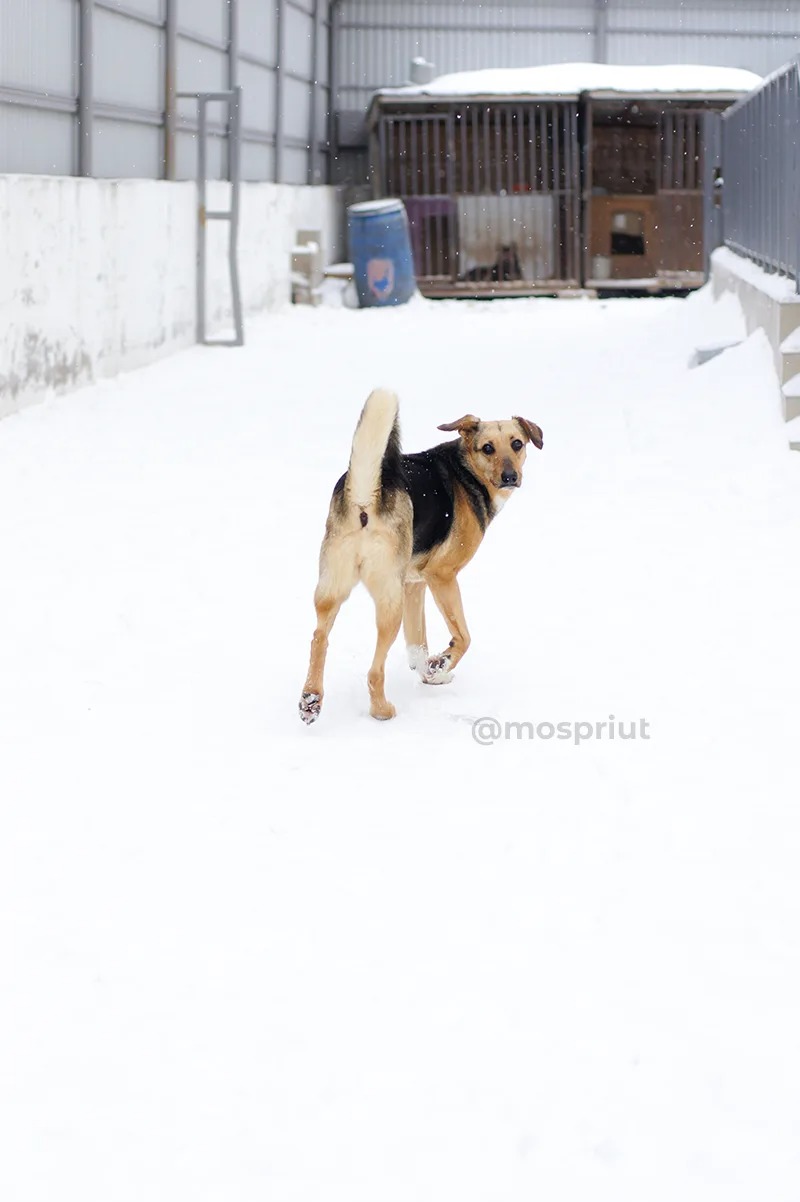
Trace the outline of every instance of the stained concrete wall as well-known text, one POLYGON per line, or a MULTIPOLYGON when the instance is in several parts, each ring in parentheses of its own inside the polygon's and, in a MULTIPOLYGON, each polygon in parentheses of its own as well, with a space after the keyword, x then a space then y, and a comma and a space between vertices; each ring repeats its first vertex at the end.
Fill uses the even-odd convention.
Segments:
MULTIPOLYGON (((142 180, 109 181, 50 176, 0 176, 0 418, 54 389, 59 392, 151 361, 195 342, 197 192, 193 184, 142 180)), ((331 188, 252 183, 242 185, 240 237, 241 287, 246 315, 289 302, 291 249, 299 229, 320 230, 325 261, 337 258, 338 220, 336 191, 331 188)), ((211 223, 208 235, 208 321, 210 334, 230 324, 231 304, 226 251, 227 223, 211 223)), ((228 206, 228 184, 210 183, 208 208, 228 206)))

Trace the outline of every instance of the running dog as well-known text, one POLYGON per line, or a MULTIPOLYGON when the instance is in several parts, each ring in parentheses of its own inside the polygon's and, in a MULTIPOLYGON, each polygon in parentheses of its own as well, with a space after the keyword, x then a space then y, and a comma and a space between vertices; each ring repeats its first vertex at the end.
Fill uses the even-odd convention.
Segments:
POLYGON ((389 720, 397 712, 384 693, 385 659, 403 623, 410 665, 427 685, 447 683, 470 643, 456 576, 476 552, 490 522, 521 481, 528 442, 541 450, 544 438, 538 425, 521 417, 487 423, 469 414, 437 428, 460 437, 416 454, 401 454, 397 396, 379 388, 368 397, 354 435, 348 470, 334 487, 320 554, 320 575, 314 598, 317 622, 312 641, 308 674, 299 703, 300 718, 309 725, 320 716, 323 697, 323 676, 330 632, 340 608, 360 579, 376 603, 377 645, 367 679, 372 717, 389 720), (430 590, 452 636, 448 648, 439 655, 428 656, 424 607, 426 587, 430 590))

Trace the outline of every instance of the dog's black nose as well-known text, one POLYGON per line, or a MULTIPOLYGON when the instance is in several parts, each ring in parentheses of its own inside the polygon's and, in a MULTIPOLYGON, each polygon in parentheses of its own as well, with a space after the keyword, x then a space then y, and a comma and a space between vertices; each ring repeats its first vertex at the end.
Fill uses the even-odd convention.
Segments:
POLYGON ((503 469, 501 478, 503 485, 516 485, 518 480, 518 474, 516 470, 510 469, 503 469))

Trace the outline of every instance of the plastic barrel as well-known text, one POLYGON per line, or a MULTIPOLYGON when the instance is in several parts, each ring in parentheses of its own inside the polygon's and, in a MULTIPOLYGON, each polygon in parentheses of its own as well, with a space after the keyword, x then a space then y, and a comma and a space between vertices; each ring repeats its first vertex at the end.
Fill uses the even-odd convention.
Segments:
POLYGON ((348 208, 348 231, 350 259, 353 265, 360 307, 397 305, 407 303, 416 290, 416 283, 407 215, 403 203, 395 198, 354 204, 348 208))

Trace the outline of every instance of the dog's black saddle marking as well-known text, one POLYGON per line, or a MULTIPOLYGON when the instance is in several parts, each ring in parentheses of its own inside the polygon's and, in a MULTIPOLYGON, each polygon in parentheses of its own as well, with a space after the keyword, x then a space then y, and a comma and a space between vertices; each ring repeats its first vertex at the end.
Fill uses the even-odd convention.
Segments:
POLYGON ((464 463, 459 441, 450 441, 416 454, 401 455, 406 490, 413 503, 413 554, 425 553, 444 542, 450 533, 454 518, 456 484, 461 485, 483 532, 491 518, 491 505, 489 493, 464 463))
MULTIPOLYGON (((395 424, 382 461, 380 510, 385 508, 392 493, 400 489, 408 493, 413 505, 413 554, 427 553, 445 541, 451 530, 454 518, 456 484, 460 484, 483 532, 492 518, 491 500, 488 491, 468 468, 462 457, 460 439, 446 442, 422 452, 407 454, 400 453, 399 430, 395 424)), ((346 473, 335 484, 334 495, 342 502, 346 473)), ((362 512, 361 521, 363 527, 367 515, 362 512)))

